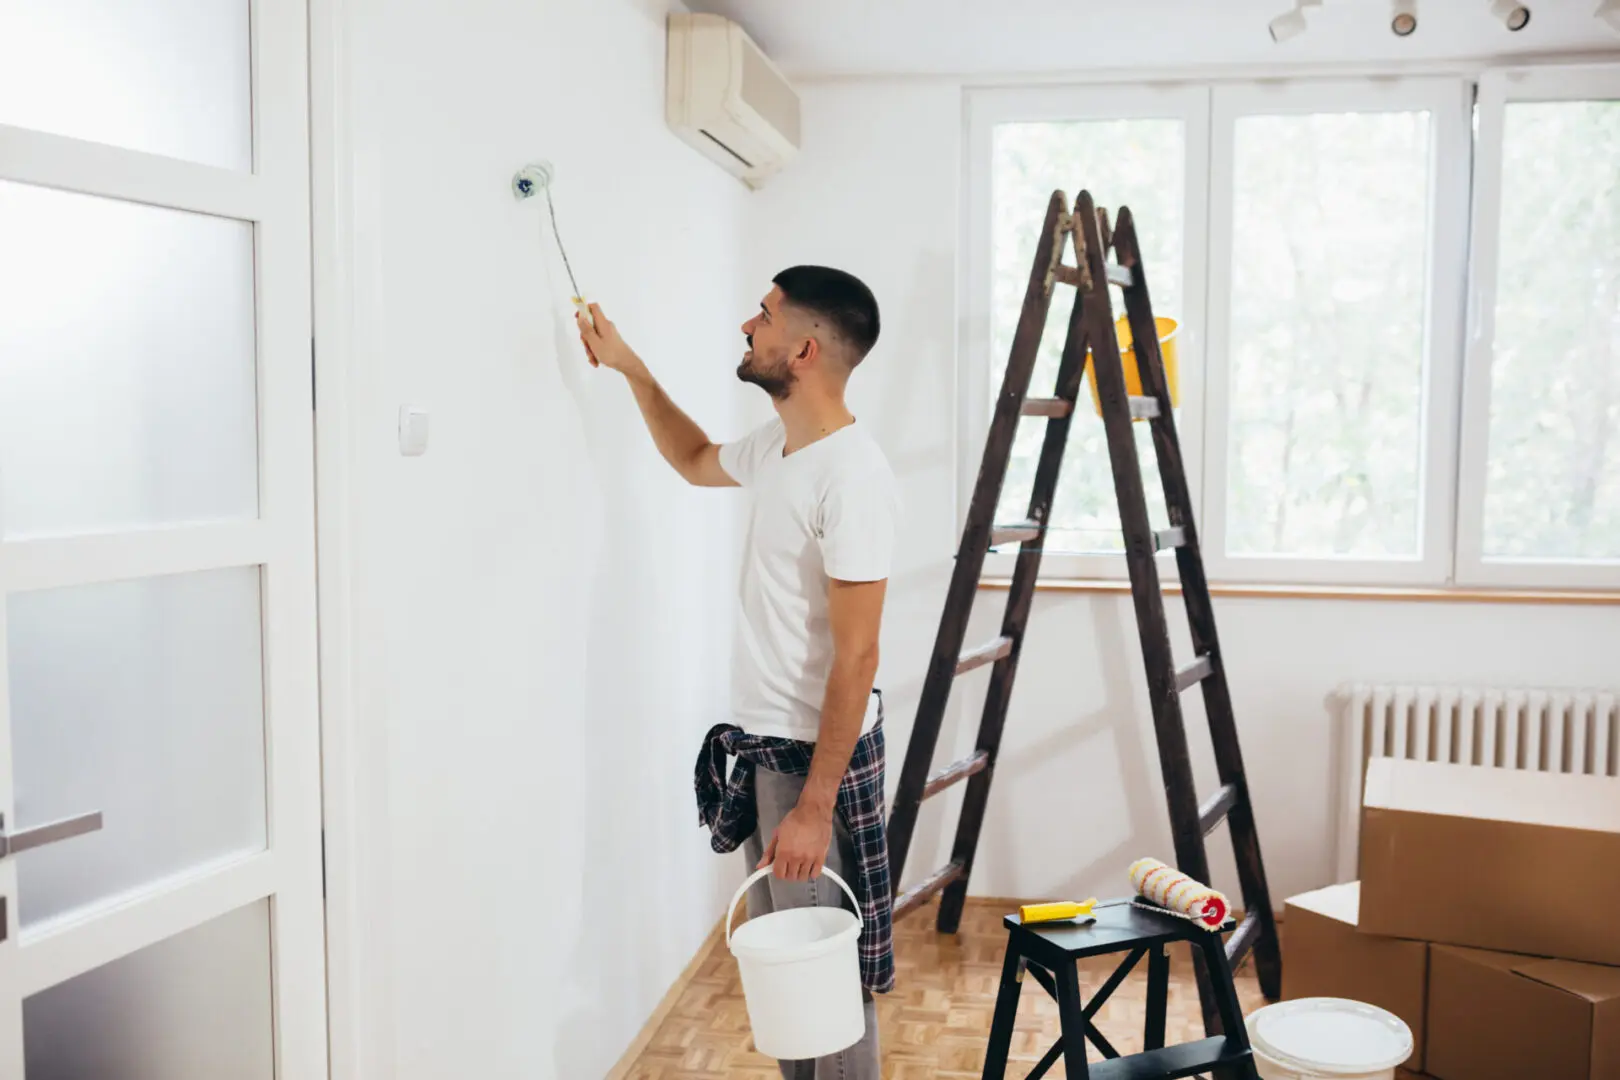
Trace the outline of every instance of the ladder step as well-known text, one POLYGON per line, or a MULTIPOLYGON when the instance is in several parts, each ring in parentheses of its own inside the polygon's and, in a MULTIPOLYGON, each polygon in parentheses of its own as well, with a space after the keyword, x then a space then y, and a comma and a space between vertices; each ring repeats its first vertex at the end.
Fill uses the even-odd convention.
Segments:
POLYGON ((1033 397, 1024 399, 1021 409, 1021 416, 1037 416, 1051 418, 1060 418, 1068 416, 1073 408, 1072 403, 1060 398, 1038 398, 1033 397))
POLYGON ((1186 541, 1185 529, 1181 527, 1174 527, 1155 531, 1153 535, 1155 550, 1160 551, 1173 550, 1184 545, 1186 541))
MULTIPOLYGON (((1243 1063, 1252 1059, 1252 1052, 1244 1047, 1239 1039, 1220 1036, 1088 1064, 1088 1076, 1093 1080, 1175 1080, 1243 1063)), ((1234 1072, 1221 1075, 1240 1075, 1234 1072)))
POLYGON ((1105 265, 1108 283, 1123 287, 1130 287, 1134 282, 1134 275, 1131 268, 1110 263, 1105 265))
POLYGON ((1199 821, 1201 833, 1207 836, 1220 824, 1235 805, 1237 800, 1237 788, 1235 784, 1225 784, 1213 796, 1199 808, 1199 821))
POLYGON ((1251 951, 1260 935, 1262 924, 1258 915, 1252 912, 1247 915, 1227 942, 1225 948, 1230 965, 1235 970, 1251 951))
POLYGON ((1133 396, 1128 398, 1130 413, 1133 419, 1154 419, 1160 416, 1159 404, 1157 398, 1133 396))
POLYGON ((1205 655, 1199 657, 1190 664, 1176 672, 1176 685, 1178 692, 1183 692, 1212 674, 1213 668, 1209 657, 1205 655))
POLYGON ((963 654, 956 665, 956 673, 959 675, 997 661, 1010 654, 1013 642, 1010 637, 1003 636, 963 654))
POLYGON ((918 907, 962 876, 965 869, 963 863, 958 860, 950 863, 913 888, 900 895, 895 901, 891 919, 897 921, 906 914, 918 907))
POLYGON ((972 755, 953 763, 929 778, 924 788, 921 798, 925 800, 947 789, 955 784, 984 770, 989 764, 989 755, 987 751, 977 750, 972 755))
POLYGON ((995 547, 1014 542, 1021 543, 1037 539, 1040 534, 1040 524, 1032 520, 994 526, 991 535, 990 546, 995 547))

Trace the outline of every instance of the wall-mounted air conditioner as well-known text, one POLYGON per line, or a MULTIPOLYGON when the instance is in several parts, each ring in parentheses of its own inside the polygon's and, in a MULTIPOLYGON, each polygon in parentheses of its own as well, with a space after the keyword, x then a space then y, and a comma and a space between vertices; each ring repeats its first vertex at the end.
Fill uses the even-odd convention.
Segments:
POLYGON ((797 94, 774 65, 737 24, 716 15, 671 14, 668 23, 666 108, 667 122, 683 139, 754 189, 796 157, 800 141, 800 107, 797 94))

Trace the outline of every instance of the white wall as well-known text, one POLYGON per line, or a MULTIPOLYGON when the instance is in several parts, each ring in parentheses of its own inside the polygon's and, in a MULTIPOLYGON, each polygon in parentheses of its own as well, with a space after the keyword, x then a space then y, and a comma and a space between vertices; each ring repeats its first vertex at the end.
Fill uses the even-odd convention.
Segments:
POLYGON ((354 323, 341 402, 347 427, 346 466, 353 779, 354 942, 334 1009, 353 1018, 359 1074, 371 1079, 602 1077, 711 929, 738 868, 712 854, 696 819, 690 772, 703 731, 724 714, 738 501, 685 487, 656 455, 621 378, 585 366, 571 322, 566 277, 542 226, 542 202, 516 203, 507 186, 519 165, 541 157, 556 163, 558 211, 576 271, 691 414, 720 434, 735 428, 738 325, 758 298, 739 272, 746 190, 670 135, 663 121, 664 4, 626 0, 350 0, 337 7, 338 53, 351 65, 336 89, 353 150, 335 163, 353 186, 338 198, 337 246, 347 262, 354 323), (402 458, 395 447, 396 410, 405 402, 431 410, 432 438, 426 457, 402 458))
MULTIPOLYGON (((897 777, 957 540, 955 475, 962 89, 945 80, 881 80, 805 84, 805 154, 750 207, 749 247, 755 277, 789 261, 825 261, 862 275, 878 294, 886 318, 882 342, 852 384, 857 412, 875 427, 901 478, 910 518, 885 636, 891 791, 897 777)), ((1614 643, 1620 640, 1620 608, 1333 600, 1217 599, 1217 615, 1275 898, 1329 882, 1334 867, 1336 751, 1326 697, 1343 681, 1426 680, 1505 685, 1615 685, 1614 643)), ((971 891, 978 895, 1079 897, 1122 893, 1127 863, 1144 854, 1173 858, 1133 613, 1128 597, 1048 592, 1037 597, 971 891)), ((956 803, 929 802, 905 877, 909 882, 946 861, 956 803)), ((959 685, 938 764, 971 750, 986 675, 978 674, 959 685)), ((993 637, 1006 593, 980 592, 970 644, 993 637)), ((1203 794, 1215 786, 1200 702, 1188 714, 1203 794)), ((1217 883, 1236 889, 1224 829, 1211 839, 1217 883)), ((1178 610, 1173 634, 1180 657, 1190 649, 1178 610)))

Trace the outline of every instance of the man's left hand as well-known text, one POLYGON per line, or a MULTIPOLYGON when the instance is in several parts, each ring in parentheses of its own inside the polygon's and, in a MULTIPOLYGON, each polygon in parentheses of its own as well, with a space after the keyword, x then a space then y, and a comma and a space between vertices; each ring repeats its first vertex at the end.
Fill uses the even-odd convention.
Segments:
POLYGON ((799 804, 784 817, 773 836, 757 869, 774 864, 776 878, 789 881, 812 881, 820 878, 831 843, 833 831, 832 814, 799 804))

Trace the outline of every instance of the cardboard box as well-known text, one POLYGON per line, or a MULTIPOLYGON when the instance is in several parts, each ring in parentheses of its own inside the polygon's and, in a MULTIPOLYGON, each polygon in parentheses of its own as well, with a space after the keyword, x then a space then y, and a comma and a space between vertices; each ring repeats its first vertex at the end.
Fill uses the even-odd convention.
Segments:
POLYGON ((1388 1010, 1406 1022, 1414 1036, 1414 1052, 1406 1065, 1421 1070, 1424 1060, 1424 1027, 1429 945, 1421 942, 1375 937, 1357 932, 1360 883, 1349 883, 1289 898, 1281 925, 1283 961, 1282 998, 1339 997, 1364 1002, 1388 1010))
POLYGON ((1620 1076, 1620 968, 1544 959, 1435 944, 1431 950, 1426 1069, 1443 1080, 1610 1080, 1620 1076))
POLYGON ((1362 820, 1360 930, 1367 933, 1620 966, 1620 918, 1615 918, 1613 898, 1620 896, 1620 779, 1377 758, 1369 762, 1362 820))

